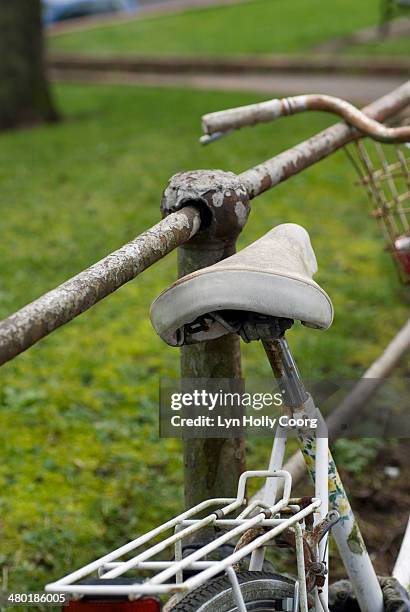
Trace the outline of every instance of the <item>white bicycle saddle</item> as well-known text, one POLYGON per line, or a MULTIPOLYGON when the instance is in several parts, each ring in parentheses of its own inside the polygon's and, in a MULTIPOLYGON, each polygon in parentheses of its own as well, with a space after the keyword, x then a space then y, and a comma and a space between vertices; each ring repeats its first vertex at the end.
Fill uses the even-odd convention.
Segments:
POLYGON ((317 270, 317 262, 307 231, 299 225, 290 223, 278 225, 261 238, 236 254, 213 265, 194 272, 180 279, 158 296, 151 306, 151 321, 156 331, 164 341, 173 346, 215 339, 233 330, 226 321, 232 320, 232 314, 254 313, 271 317, 298 320, 309 327, 327 329, 333 321, 333 308, 329 296, 312 278, 317 270))

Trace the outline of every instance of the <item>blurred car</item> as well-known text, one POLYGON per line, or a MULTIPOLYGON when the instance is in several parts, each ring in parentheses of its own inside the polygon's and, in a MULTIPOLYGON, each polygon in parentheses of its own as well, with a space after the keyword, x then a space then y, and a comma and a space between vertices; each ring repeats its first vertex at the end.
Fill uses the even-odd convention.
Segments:
POLYGON ((42 17, 44 25, 49 25, 61 21, 71 19, 75 19, 87 16, 98 15, 110 13, 127 12, 135 11, 138 7, 138 0, 42 0, 42 17))

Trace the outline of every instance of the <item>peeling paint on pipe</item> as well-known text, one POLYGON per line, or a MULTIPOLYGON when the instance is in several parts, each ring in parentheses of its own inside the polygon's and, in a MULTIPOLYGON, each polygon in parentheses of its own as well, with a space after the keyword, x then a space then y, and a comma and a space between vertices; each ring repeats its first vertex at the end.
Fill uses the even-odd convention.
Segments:
POLYGON ((203 129, 206 134, 213 135, 240 129, 243 127, 256 125, 260 123, 267 123, 281 117, 297 114, 308 111, 323 111, 337 115, 344 119, 347 123, 356 128, 363 134, 382 142, 389 143, 410 142, 410 126, 388 127, 370 117, 345 100, 333 96, 317 94, 306 94, 280 99, 274 99, 259 103, 230 109, 209 114, 204 116, 202 121, 203 129))
MULTIPOLYGON (((120 287, 171 251, 186 242, 199 231, 200 223, 200 212, 195 208, 188 206, 174 213, 120 249, 20 310, 0 323, 0 366, 10 360, 62 325, 68 322, 120 287)), ((360 137, 360 132, 345 123, 339 123, 267 161, 244 172, 237 177, 248 193, 249 197, 253 198, 331 154, 349 142, 360 137)), ((410 103, 410 80, 405 84, 363 109, 364 114, 378 121, 383 121, 395 115, 410 103)))
POLYGON ((147 268, 196 234, 200 226, 200 214, 196 208, 190 206, 172 214, 133 240, 84 271, 24 307, 8 318, 0 322, 0 365, 10 360, 59 327, 65 324, 126 283, 133 279, 147 268))
MULTIPOLYGON (((348 143, 361 137, 361 133, 355 128, 343 122, 330 127, 303 142, 239 175, 239 180, 243 183, 247 190, 250 198, 253 198, 328 156, 348 143)), ((370 118, 381 122, 397 114, 410 103, 410 80, 397 89, 362 109, 362 112, 370 118)))

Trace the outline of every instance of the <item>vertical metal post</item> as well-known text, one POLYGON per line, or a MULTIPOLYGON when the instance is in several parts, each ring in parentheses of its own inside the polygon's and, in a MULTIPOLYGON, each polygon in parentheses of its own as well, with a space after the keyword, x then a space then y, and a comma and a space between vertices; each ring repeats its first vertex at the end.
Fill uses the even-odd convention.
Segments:
MULTIPOLYGON (((270 459, 268 470, 272 472, 282 469, 286 449, 287 433, 285 428, 283 428, 279 425, 276 431, 270 459)), ((263 502, 272 506, 276 500, 278 484, 278 478, 267 478, 262 498, 263 502)), ((265 547, 260 547, 252 552, 249 568, 250 571, 261 571, 263 567, 265 555, 265 547)))
MULTIPOLYGON (((320 520, 323 520, 327 516, 329 508, 329 486, 328 457, 329 452, 328 441, 328 431, 324 420, 319 410, 316 409, 316 415, 318 419, 318 428, 316 431, 315 441, 316 445, 315 452, 315 497, 318 497, 323 501, 319 509, 320 520)), ((328 533, 320 541, 318 546, 319 560, 325 563, 329 573, 329 560, 328 533)), ((325 578, 325 582, 322 588, 323 601, 328 602, 328 574, 325 578)), ((317 594, 317 604, 320 603, 319 598, 319 591, 317 594)))
POLYGON ((299 598, 300 612, 308 612, 308 603, 306 582, 305 565, 304 559, 303 538, 303 534, 302 529, 300 523, 296 523, 294 526, 295 532, 296 553, 297 559, 297 565, 299 588, 299 598))
POLYGON ((226 572, 229 578, 231 583, 234 596, 239 612, 247 612, 246 604, 245 604, 236 573, 233 568, 229 566, 226 570, 226 572))
MULTIPOLYGON (((189 508, 206 498, 235 496, 239 477, 245 468, 245 447, 243 438, 190 438, 183 441, 185 506, 189 508)), ((181 347, 181 378, 189 379, 198 378, 241 378, 241 366, 240 339, 238 335, 230 334, 218 339, 181 347)), ((211 265, 235 252, 234 244, 227 250, 204 250, 188 247, 179 249, 178 260, 178 275, 181 277, 198 269, 211 265)))
MULTIPOLYGON (((233 173, 216 170, 202 171, 180 173, 172 177, 165 191, 161 205, 162 213, 166 215, 189 204, 197 207, 201 212, 201 230, 178 251, 178 273, 180 277, 214 264, 235 253, 237 237, 245 224, 249 213, 249 201, 247 191, 233 173)), ((214 497, 235 497, 238 479, 245 467, 245 447, 243 438, 207 439, 184 439, 184 469, 185 503, 187 507, 192 507, 204 499, 214 497)), ((227 335, 222 338, 181 347, 181 379, 209 378, 237 379, 241 377, 240 340, 237 335, 227 335)))
POLYGON ((409 562, 410 554, 410 518, 404 535, 399 553, 393 571, 392 575, 410 592, 410 566, 409 562))

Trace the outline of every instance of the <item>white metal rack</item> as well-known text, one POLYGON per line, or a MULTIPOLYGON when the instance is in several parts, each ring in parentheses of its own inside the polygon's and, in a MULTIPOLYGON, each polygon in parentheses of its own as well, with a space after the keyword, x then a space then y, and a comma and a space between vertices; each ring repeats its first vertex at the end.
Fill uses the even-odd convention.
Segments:
POLYGON ((293 526, 295 535, 298 576, 295 586, 295 600, 290 610, 307 610, 306 578, 303 551, 303 535, 305 527, 305 518, 314 513, 321 505, 321 499, 313 498, 310 504, 302 508, 291 497, 291 475, 283 470, 244 471, 239 480, 236 498, 219 498, 207 500, 184 512, 145 534, 62 578, 46 586, 46 592, 65 593, 78 597, 86 595, 125 595, 132 599, 151 594, 158 595, 176 593, 183 594, 196 588, 218 574, 225 571, 230 578, 239 611, 246 610, 233 566, 247 556, 276 537, 287 529, 293 526), (283 497, 272 506, 262 500, 254 500, 248 505, 246 499, 246 482, 251 476, 272 479, 282 478, 284 482, 283 497), (207 556, 231 540, 256 527, 263 527, 267 530, 247 544, 221 560, 206 560, 207 556), (225 529, 223 534, 182 559, 182 541, 205 527, 217 527, 225 529), (122 584, 112 583, 110 579, 124 577, 129 571, 151 570, 154 574, 144 581, 130 584, 128 579, 122 584), (174 560, 153 560, 155 556, 174 546, 174 560), (98 584, 86 584, 79 582, 94 575, 99 578, 98 584), (184 579, 183 570, 197 570, 193 576, 184 579), (197 518, 199 514, 212 507, 218 507, 202 518, 197 518), (290 512, 290 516, 283 516, 283 510, 290 512), (162 535, 161 541, 152 542, 162 535), (172 535, 165 536, 172 529, 172 535), (148 544, 148 548, 140 549, 148 544), (131 554, 131 558, 123 559, 131 554))

